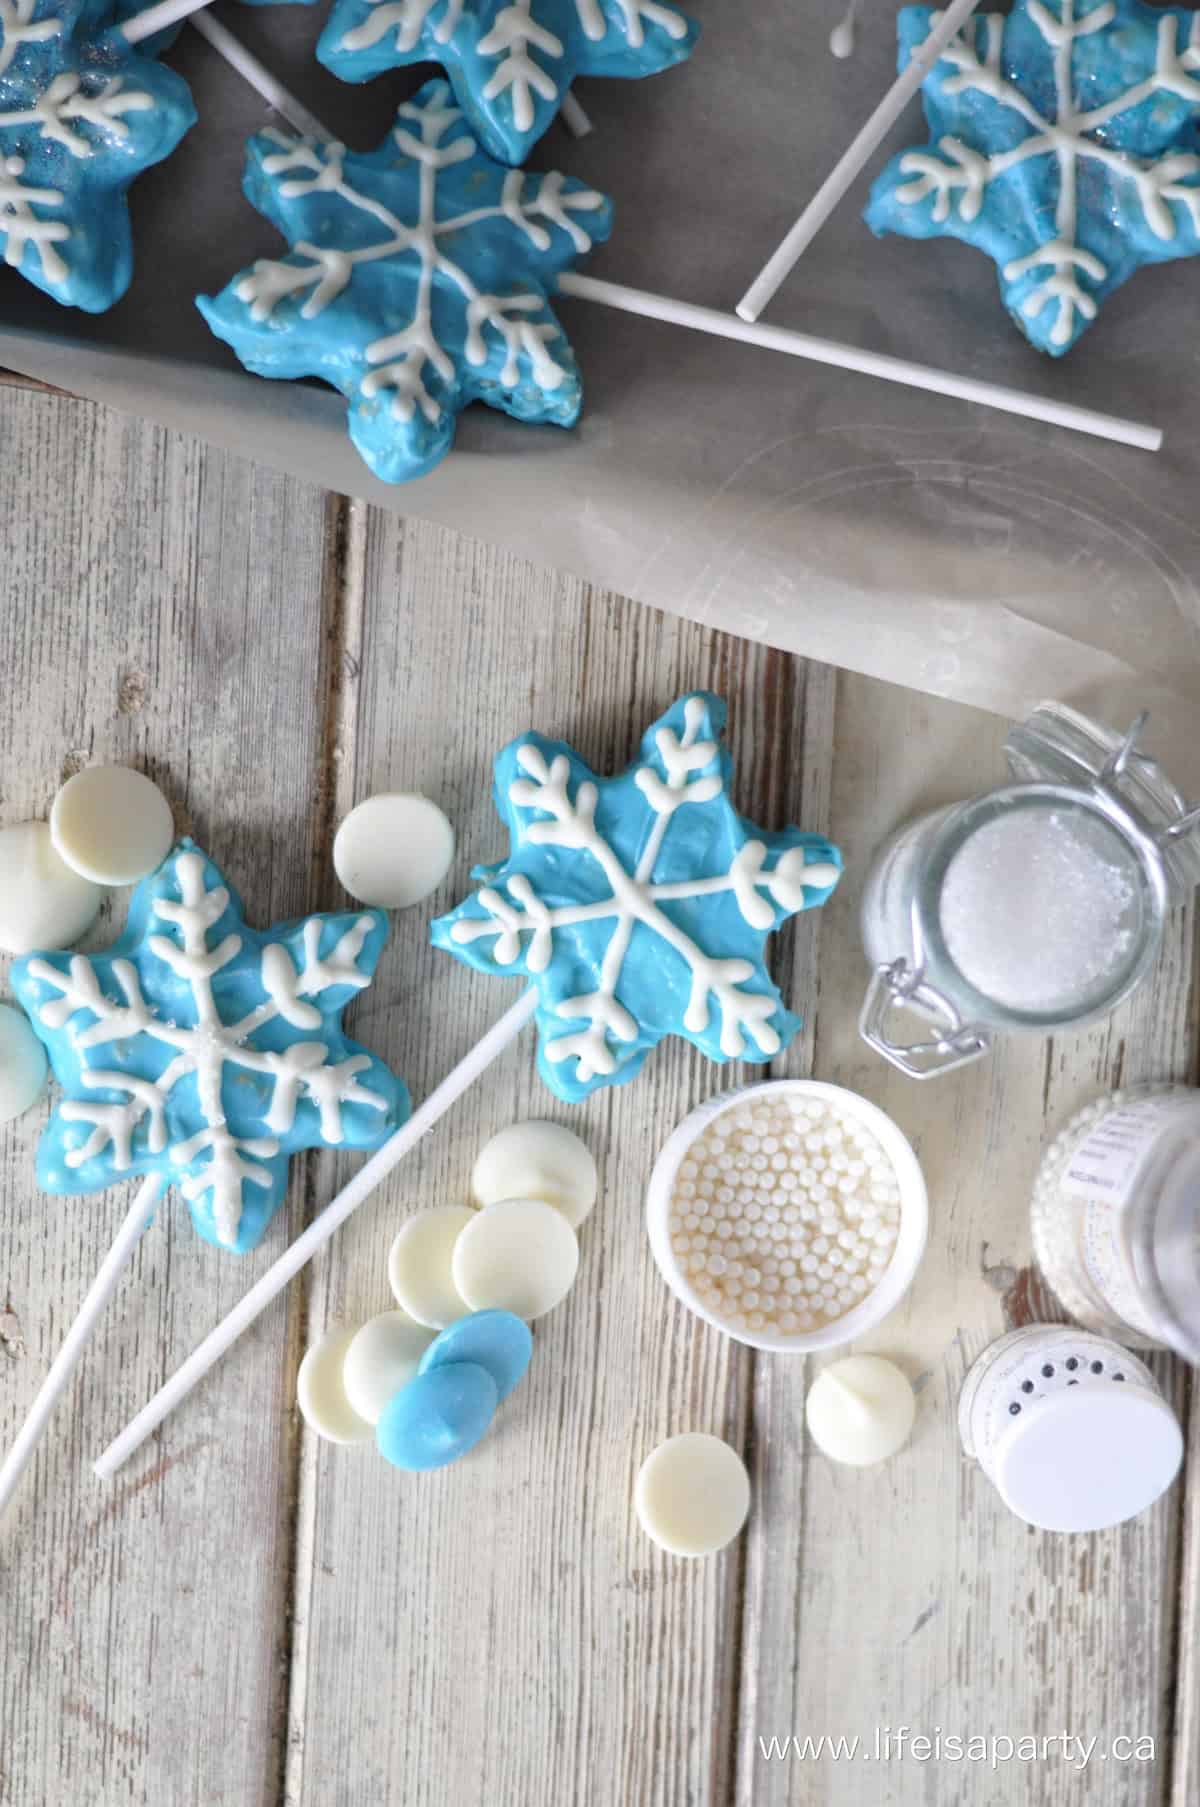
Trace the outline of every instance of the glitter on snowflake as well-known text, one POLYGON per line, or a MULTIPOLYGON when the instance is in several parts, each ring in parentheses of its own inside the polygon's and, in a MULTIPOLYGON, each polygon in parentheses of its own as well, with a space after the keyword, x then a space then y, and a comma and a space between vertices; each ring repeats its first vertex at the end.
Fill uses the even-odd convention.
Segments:
POLYGON ((670 1032, 687 1037, 714 1060, 768 1060, 778 1053, 801 1024, 785 1007, 764 965, 766 937, 794 912, 824 902, 840 876, 841 856, 824 838, 792 828, 764 833, 736 812, 728 796, 733 764, 719 741, 726 709, 718 698, 698 692, 681 699, 645 733, 638 761, 619 777, 597 778, 569 746, 527 733, 502 751, 495 762, 495 797, 512 842, 508 859, 475 872, 482 888, 432 927, 434 943, 481 971, 526 974, 538 987, 539 1064, 547 1085, 568 1101, 635 1076, 651 1048, 670 1032))
POLYGON ((340 1012, 369 982, 386 938, 386 920, 379 911, 313 916, 259 934, 246 926, 241 904, 215 866, 189 841, 182 841, 134 894, 125 933, 105 955, 34 954, 13 964, 12 987, 45 1044, 64 1093, 38 1149, 39 1182, 54 1194, 97 1190, 127 1177, 157 1172, 179 1184, 201 1237, 239 1253, 253 1248, 285 1194, 289 1155, 313 1146, 374 1147, 409 1115, 408 1091, 379 1060, 342 1035, 340 1012))
MULTIPOLYGON (((997 262, 1003 302, 1032 344, 1056 356, 1066 352, 1096 316, 1099 303, 1142 265, 1200 254, 1200 12, 1156 8, 1132 0, 1017 0, 1011 15, 978 16, 943 53, 922 87, 933 144, 895 156, 875 184, 865 217, 872 230, 923 238, 950 234, 983 250, 997 262)), ((919 51, 939 13, 914 5, 899 14, 901 68, 919 51)))
POLYGON ((131 237, 125 192, 135 176, 170 154, 196 118, 186 82, 150 59, 89 40, 88 33, 99 25, 82 0, 0 0, 0 233, 6 262, 58 301, 96 313, 107 309, 126 291, 132 274, 131 237))
POLYGON ((638 77, 653 74, 688 57, 698 30, 676 7, 658 0, 336 0, 317 48, 318 58, 344 81, 364 82, 388 69, 421 61, 441 63, 480 143, 501 162, 520 165, 554 118, 575 76, 638 77))
POLYGON ((364 155, 267 130, 250 141, 246 194, 295 246, 284 260, 261 260, 233 280, 216 299, 198 298, 204 317, 250 370, 268 377, 320 376, 348 397, 350 436, 373 472, 396 483, 425 473, 445 455, 453 440, 458 411, 478 399, 521 420, 573 425, 581 405, 581 383, 569 344, 545 297, 556 276, 610 232, 611 208, 605 197, 569 178, 505 170, 481 152, 443 82, 430 82, 400 112, 385 144, 364 155))

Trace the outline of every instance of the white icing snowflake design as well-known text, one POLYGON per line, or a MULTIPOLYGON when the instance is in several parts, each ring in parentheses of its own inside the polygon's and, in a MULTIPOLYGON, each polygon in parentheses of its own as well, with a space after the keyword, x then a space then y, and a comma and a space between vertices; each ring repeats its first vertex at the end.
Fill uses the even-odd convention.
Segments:
POLYGON ((260 259, 213 300, 199 299, 207 321, 251 370, 270 376, 322 375, 350 399, 350 434, 369 466, 386 481, 402 481, 427 471, 450 449, 458 410, 478 398, 521 419, 571 424, 579 412, 581 387, 571 350, 545 296, 556 274, 608 234, 612 216, 605 196, 560 175, 504 170, 479 150, 445 82, 432 82, 400 109, 389 139, 376 151, 361 155, 268 130, 250 142, 250 197, 295 245, 286 260, 260 259))
MULTIPOLYGON (((1200 253, 1200 139, 1200 13, 1147 7, 1138 0, 1017 0, 1010 16, 979 16, 942 53, 922 89, 934 144, 895 157, 876 183, 866 216, 873 229, 923 237, 949 233, 985 250, 997 262, 1005 304, 1033 343, 1057 356, 1068 349, 1096 316, 1099 303, 1141 265, 1200 253)), ((901 13, 901 43, 909 58, 917 54, 939 13, 912 6, 901 13)))
POLYGON ((387 932, 380 912, 311 917, 260 936, 245 925, 239 902, 201 851, 184 841, 136 892, 125 934, 107 955, 33 955, 14 964, 13 987, 48 1049, 66 1096, 56 1110, 39 1149, 39 1179, 52 1192, 90 1191, 131 1175, 157 1172, 178 1181, 201 1236, 240 1253, 254 1245, 285 1191, 289 1154, 314 1145, 375 1146, 408 1112, 407 1092, 382 1063, 341 1035, 339 1013, 370 980, 387 932))
POLYGON ((318 47, 318 58, 343 79, 362 82, 392 67, 428 59, 442 63, 481 143, 502 162, 520 164, 556 114, 576 75, 647 76, 687 57, 697 31, 676 7, 661 0, 336 0, 318 47))
POLYGON ((529 734, 505 749, 496 761, 496 795, 511 834, 512 850, 505 863, 478 871, 481 890, 433 926, 434 942, 482 971, 525 972, 539 988, 540 1069, 552 1090, 572 1101, 601 1085, 631 1079, 665 1033, 683 1034, 716 1060, 772 1058, 800 1025, 785 1007, 763 964, 767 936, 793 912, 825 901, 840 875, 840 855, 823 838, 790 828, 776 835, 757 830, 734 811, 728 795, 732 763, 719 742, 725 707, 716 697, 696 693, 682 699, 646 733, 638 762, 619 777, 598 780, 570 748, 529 734))

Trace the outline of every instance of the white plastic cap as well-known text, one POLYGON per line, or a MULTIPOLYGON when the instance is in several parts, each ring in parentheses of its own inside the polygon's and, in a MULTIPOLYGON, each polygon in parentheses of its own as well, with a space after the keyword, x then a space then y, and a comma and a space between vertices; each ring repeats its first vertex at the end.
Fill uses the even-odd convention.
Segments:
POLYGON ((1089 1532, 1119 1524, 1145 1511, 1165 1492, 1179 1471, 1184 1443, 1178 1421, 1166 1401, 1140 1387, 1122 1387, 1107 1379, 1099 1383, 1087 1381, 1043 1399, 1027 1415, 1015 1416, 997 1441, 988 1465, 1000 1494, 1014 1514, 1036 1528, 1065 1532, 1089 1532))

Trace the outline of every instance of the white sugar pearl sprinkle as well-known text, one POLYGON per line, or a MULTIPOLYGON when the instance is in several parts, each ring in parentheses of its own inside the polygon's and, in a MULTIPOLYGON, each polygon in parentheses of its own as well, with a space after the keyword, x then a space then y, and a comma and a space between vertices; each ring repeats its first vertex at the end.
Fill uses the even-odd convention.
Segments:
POLYGON ((876 1138, 820 1098, 765 1098, 723 1114, 690 1148, 680 1165, 667 1212, 668 1237, 682 1274, 709 1311, 732 1329, 787 1335, 830 1324, 860 1304, 890 1266, 899 1234, 901 1199, 896 1174, 876 1138))

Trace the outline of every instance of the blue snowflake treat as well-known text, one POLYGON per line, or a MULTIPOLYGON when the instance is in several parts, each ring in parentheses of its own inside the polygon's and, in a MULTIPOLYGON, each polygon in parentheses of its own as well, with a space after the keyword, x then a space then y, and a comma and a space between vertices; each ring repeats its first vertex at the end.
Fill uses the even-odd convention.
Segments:
POLYGON ((442 65, 480 143, 502 163, 520 165, 554 118, 576 76, 639 77, 652 74, 689 57, 698 29, 675 6, 655 0, 336 0, 317 47, 318 59, 345 81, 362 82, 396 66, 431 60, 442 65))
POLYGON ((604 196, 569 178, 504 170, 479 149, 445 82, 434 81, 403 106, 384 145, 364 155, 267 130, 249 142, 246 195, 295 247, 283 260, 260 260, 199 307, 212 329, 254 373, 274 378, 321 377, 348 397, 350 437, 370 468, 386 482, 401 482, 428 472, 449 450, 461 408, 478 399, 521 420, 573 425, 581 408, 581 383, 571 348, 546 299, 557 275, 610 233, 612 209, 604 196))
MULTIPOLYGON (((873 231, 922 238, 951 235, 985 251, 998 265, 1002 298, 1015 322, 1035 346, 1056 356, 1066 352, 1096 316, 1101 301, 1143 265, 1200 253, 1200 12, 1145 6, 1138 0, 1017 0, 1010 15, 977 16, 942 54, 922 86, 932 144, 895 156, 875 183, 865 217, 873 231)), ((909 6, 899 14, 900 68, 918 52, 938 15, 925 6, 909 6)))
POLYGON ((771 980, 764 962, 766 937, 794 912, 823 903, 840 877, 841 855, 824 838, 792 828, 768 834, 737 814, 729 797, 733 766, 720 741, 726 710, 719 698, 700 692, 682 698, 644 734, 639 759, 619 777, 597 778, 570 747, 530 732, 503 749, 495 763, 495 799, 512 841, 507 860, 475 870, 481 889, 432 927, 433 942, 483 972, 525 974, 538 988, 539 1069, 550 1088, 563 1100, 578 1101, 600 1086, 632 1080, 651 1049, 667 1034, 683 1035, 715 1060, 766 1061, 779 1053, 800 1026, 771 980))
POLYGON ((186 82, 151 59, 92 36, 100 24, 83 0, 0 0, 0 227, 6 263, 59 302, 93 312, 105 311, 126 291, 132 275, 132 246, 126 192, 133 178, 171 153, 196 117, 186 82))
POLYGON ((289 1155, 314 1146, 374 1148, 410 1113, 407 1089, 382 1063, 343 1035, 340 1012, 369 983, 386 938, 386 920, 379 911, 313 916, 259 933, 246 926, 240 901, 215 866, 191 841, 183 840, 134 892, 125 933, 105 954, 36 953, 13 963, 12 986, 46 1048, 65 1094, 40 1141, 38 1181, 51 1194, 102 1189, 123 1178, 157 1173, 178 1183, 202 1238, 241 1254, 254 1247, 285 1194, 289 1155))

